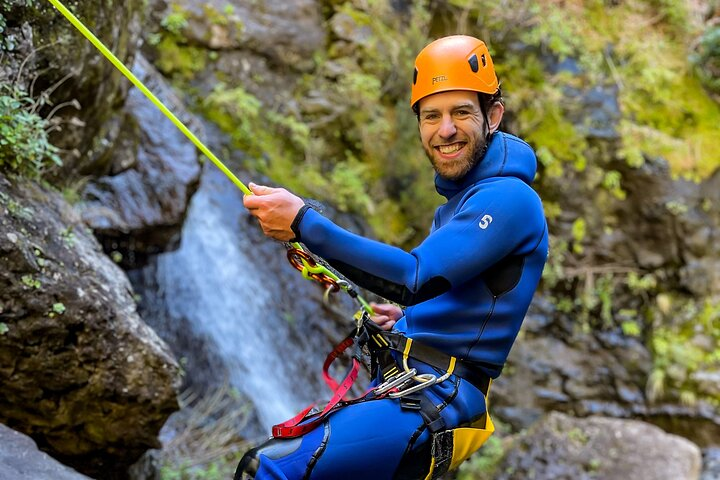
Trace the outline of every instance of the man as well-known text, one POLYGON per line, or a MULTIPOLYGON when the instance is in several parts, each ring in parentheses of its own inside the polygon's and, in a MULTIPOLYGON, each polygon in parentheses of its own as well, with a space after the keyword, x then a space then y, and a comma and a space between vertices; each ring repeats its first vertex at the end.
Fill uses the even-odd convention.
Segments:
POLYGON ((500 373, 536 289, 547 256, 548 236, 541 201, 530 186, 536 171, 536 158, 530 147, 518 138, 498 131, 504 112, 499 85, 488 49, 482 41, 468 36, 449 36, 429 44, 417 55, 410 103, 418 118, 421 143, 436 172, 435 189, 448 200, 436 211, 430 235, 410 253, 345 231, 285 190, 250 184, 254 195, 244 197, 244 204, 259 221, 265 234, 280 241, 299 240, 355 283, 405 307, 405 311, 391 303, 375 305, 373 320, 381 337, 396 346, 391 358, 402 372, 416 368, 419 375, 393 398, 384 397, 346 406, 328 416, 319 427, 295 439, 273 439, 246 454, 237 470, 258 479, 408 479, 435 478, 462 462, 487 439, 493 430, 485 400, 490 381, 500 373), (401 391, 432 377, 426 388, 407 396, 401 391))

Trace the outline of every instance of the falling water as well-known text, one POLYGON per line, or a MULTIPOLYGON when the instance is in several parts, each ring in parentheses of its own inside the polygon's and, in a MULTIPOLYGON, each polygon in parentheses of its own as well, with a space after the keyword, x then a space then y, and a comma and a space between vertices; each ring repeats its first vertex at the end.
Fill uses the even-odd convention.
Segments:
MULTIPOLYGON (((230 384, 244 394, 253 404, 260 423, 266 432, 274 424, 289 418, 318 397, 320 388, 316 379, 329 343, 316 333, 307 335, 298 334, 296 326, 308 318, 289 318, 308 314, 293 313, 294 306, 289 305, 287 287, 277 277, 268 258, 282 259, 283 251, 280 245, 248 232, 258 228, 250 223, 242 203, 242 194, 216 169, 206 166, 199 189, 193 197, 183 229, 179 249, 159 255, 142 274, 145 285, 135 285, 143 296, 144 316, 170 344, 178 357, 186 357, 191 363, 202 348, 222 363, 230 384)), ((194 374, 209 377, 223 375, 213 370, 204 372, 196 368, 194 374)), ((277 270, 291 268, 286 264, 278 264, 277 270)))

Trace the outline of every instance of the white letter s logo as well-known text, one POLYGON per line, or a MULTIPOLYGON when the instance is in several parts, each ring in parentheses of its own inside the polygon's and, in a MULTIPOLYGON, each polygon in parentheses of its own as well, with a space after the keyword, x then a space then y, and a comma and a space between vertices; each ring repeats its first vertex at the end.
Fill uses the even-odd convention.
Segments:
POLYGON ((479 223, 479 227, 484 230, 485 229, 486 229, 493 220, 492 216, 485 214, 482 218, 479 223))

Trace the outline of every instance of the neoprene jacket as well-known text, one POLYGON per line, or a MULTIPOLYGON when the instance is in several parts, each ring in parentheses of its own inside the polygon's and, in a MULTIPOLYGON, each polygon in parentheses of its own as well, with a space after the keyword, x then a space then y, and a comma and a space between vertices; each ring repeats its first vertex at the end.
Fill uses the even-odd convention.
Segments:
POLYGON ((493 378, 499 375, 519 330, 538 284, 548 254, 548 232, 541 201, 530 185, 536 173, 536 157, 527 143, 507 133, 498 132, 493 135, 484 158, 459 181, 449 181, 436 175, 435 189, 448 200, 436 210, 430 234, 421 244, 409 252, 348 232, 312 209, 307 209, 297 218, 294 228, 297 238, 355 283, 407 308, 394 328, 409 337, 476 365, 493 378))

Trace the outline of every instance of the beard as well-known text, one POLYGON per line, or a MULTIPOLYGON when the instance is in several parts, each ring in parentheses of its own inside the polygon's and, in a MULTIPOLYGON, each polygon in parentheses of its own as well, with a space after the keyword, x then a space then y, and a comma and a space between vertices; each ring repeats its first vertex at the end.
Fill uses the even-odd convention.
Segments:
POLYGON ((440 164, 435 157, 435 149, 432 147, 424 146, 424 150, 434 169, 438 175, 444 179, 452 181, 457 181, 463 177, 476 165, 482 160, 487 149, 488 143, 486 132, 472 145, 472 150, 467 152, 462 156, 456 159, 450 164, 440 164))

